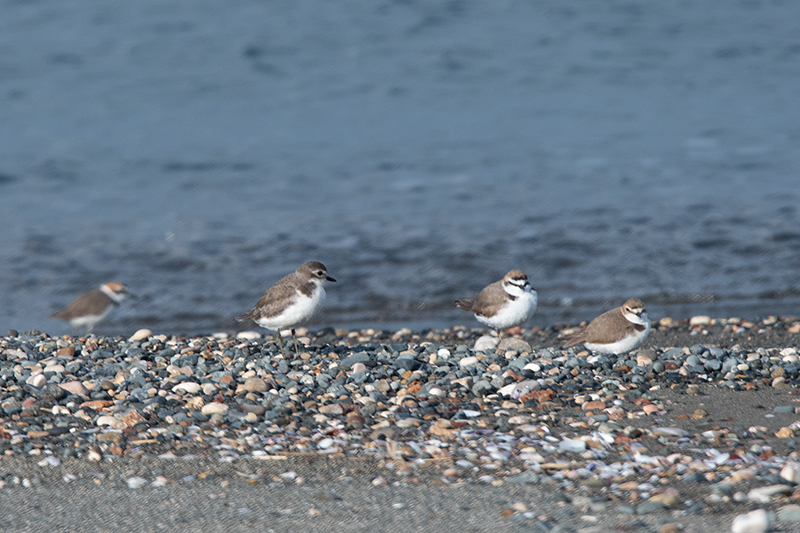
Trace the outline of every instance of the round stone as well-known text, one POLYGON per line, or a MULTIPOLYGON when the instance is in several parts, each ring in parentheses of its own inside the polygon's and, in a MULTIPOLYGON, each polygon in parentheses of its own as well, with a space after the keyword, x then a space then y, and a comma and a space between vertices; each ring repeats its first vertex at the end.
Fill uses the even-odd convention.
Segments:
POLYGON ((463 368, 464 368, 478 364, 479 362, 478 358, 474 356, 463 357, 459 362, 459 366, 463 368))
POLYGON ((148 339, 152 334, 151 330, 147 329, 139 329, 129 338, 129 342, 135 342, 148 339))
POLYGON ((477 339, 474 346, 474 350, 479 352, 482 351, 493 351, 497 346, 499 342, 497 338, 488 335, 484 335, 477 339))
POLYGON ((89 391, 81 382, 77 381, 71 381, 59 384, 59 386, 71 394, 79 395, 84 396, 88 395, 89 391))
POLYGON ((201 411, 203 415, 223 414, 227 412, 229 408, 229 406, 223 403, 213 402, 208 404, 204 405, 201 411))
POLYGON ((201 387, 200 383, 190 382, 182 382, 172 388, 173 392, 182 392, 190 394, 196 394, 200 391, 201 387))

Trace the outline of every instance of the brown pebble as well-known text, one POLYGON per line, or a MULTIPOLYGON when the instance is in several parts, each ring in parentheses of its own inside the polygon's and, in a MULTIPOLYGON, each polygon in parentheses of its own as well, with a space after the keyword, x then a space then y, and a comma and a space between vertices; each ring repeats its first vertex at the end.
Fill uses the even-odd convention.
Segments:
POLYGON ((86 388, 81 382, 77 381, 69 381, 71 382, 61 383, 59 386, 63 389, 72 394, 86 396, 89 392, 86 388))
POLYGON ((71 346, 66 346, 68 347, 63 347, 56 351, 55 355, 57 356, 66 357, 74 357, 75 349, 71 346))
POLYGON ((95 411, 101 411, 104 407, 108 407, 114 405, 114 402, 107 400, 93 400, 82 403, 80 406, 82 408, 89 408, 95 411))
POLYGON ((344 413, 344 411, 341 405, 337 403, 332 404, 324 405, 319 408, 319 412, 323 414, 327 414, 340 415, 344 413))
POLYGON ((261 378, 255 377, 251 377, 245 381, 245 383, 240 387, 244 390, 250 392, 264 392, 269 390, 268 384, 261 378))
POLYGON ((601 410, 605 408, 605 403, 602 401, 591 401, 586 403, 585 402, 582 406, 583 410, 596 409, 601 410))
POLYGON ((108 432, 104 433, 97 434, 97 442, 105 442, 118 443, 122 441, 123 437, 122 433, 114 432, 108 432))
POLYGON ((113 455, 118 456, 123 455, 124 451, 123 450, 118 444, 114 443, 113 443, 109 446, 108 451, 113 455))
POLYGON ((678 499, 674 494, 668 493, 653 495, 649 500, 659 502, 668 507, 674 507, 680 503, 678 499))

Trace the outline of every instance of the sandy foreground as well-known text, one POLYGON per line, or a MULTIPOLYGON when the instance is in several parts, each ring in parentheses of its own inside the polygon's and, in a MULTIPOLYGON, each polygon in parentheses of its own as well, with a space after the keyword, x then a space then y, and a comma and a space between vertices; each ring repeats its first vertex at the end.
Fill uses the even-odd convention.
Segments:
MULTIPOLYGON (((178 439, 168 442, 126 436, 117 455, 93 441, 100 433, 87 433, 87 443, 70 444, 79 451, 58 461, 65 443, 63 436, 25 437, 23 421, 47 429, 47 421, 22 412, 2 418, 6 453, 0 463, 0 529, 10 531, 421 531, 451 528, 475 532, 620 531, 730 531, 735 516, 758 508, 773 513, 771 531, 799 531, 800 525, 787 514, 800 496, 782 466, 799 462, 796 439, 784 430, 800 419, 795 383, 798 374, 769 371, 759 374, 743 371, 727 381, 719 373, 675 375, 644 372, 645 384, 622 389, 639 391, 621 406, 632 413, 606 421, 617 429, 615 442, 603 449, 602 460, 592 455, 592 445, 583 453, 559 449, 559 439, 582 438, 588 443, 602 422, 573 401, 582 391, 548 397, 546 401, 518 403, 533 418, 547 416, 552 439, 527 448, 522 443, 500 462, 485 456, 454 453, 432 457, 403 451, 403 444, 428 427, 423 421, 389 437, 372 429, 380 419, 379 412, 362 427, 370 453, 310 451, 288 447, 265 455, 238 453, 233 459, 212 448, 178 439), (636 464, 635 472, 599 481, 587 471, 596 463, 636 464), (748 496, 754 488, 781 485, 788 487, 758 502, 748 496), (688 460, 716 458, 708 450, 731 456, 710 469, 688 460), (665 506, 649 509, 641 504, 660 493, 674 496, 665 506), (670 471, 663 458, 685 456, 689 470, 670 471), (655 427, 684 431, 682 441, 652 434, 655 427), (640 457, 661 457, 662 465, 655 469, 640 457), (529 460, 520 450, 539 454, 539 462, 529 460), (634 412, 645 405, 656 406, 648 413, 634 412), (584 476, 562 476, 583 469, 584 476), (45 442, 31 450, 19 446, 45 442), (534 480, 520 475, 534 472, 539 476, 534 480)), ((691 326, 688 322, 667 322, 654 329, 646 345, 660 362, 667 348, 686 348, 686 357, 699 346, 721 348, 727 356, 763 352, 765 360, 789 357, 800 342, 794 318, 777 318, 761 324, 718 321, 691 326)), ((447 429, 454 432, 480 427, 493 434, 507 432, 510 443, 521 434, 518 426, 494 425, 484 415, 461 426, 458 414, 447 429)), ((541 361, 542 348, 557 346, 558 327, 547 331, 522 330, 519 336, 530 344, 534 361, 541 361)), ((226 429, 229 418, 198 421, 198 428, 226 429)), ((393 340, 411 346, 425 342, 423 333, 410 333, 398 341, 396 332, 393 340)), ((437 338, 436 347, 455 345, 446 330, 437 338)), ((154 415, 137 429, 167 426, 154 415)), ((7 377, 2 396, 12 402, 13 381, 7 377)), ((458 342, 473 345, 481 333, 471 331, 458 342)), ((9 361, 14 339, 8 339, 0 360, 9 361)), ((497 408, 512 409, 500 392, 495 390, 497 408)), ((23 385, 19 400, 37 391, 23 385)), ((230 403, 243 394, 230 387, 230 403)), ((471 400, 470 392, 452 402, 471 400)), ((339 354, 340 364, 351 351, 339 354)), ((492 406, 492 395, 482 398, 492 406)))

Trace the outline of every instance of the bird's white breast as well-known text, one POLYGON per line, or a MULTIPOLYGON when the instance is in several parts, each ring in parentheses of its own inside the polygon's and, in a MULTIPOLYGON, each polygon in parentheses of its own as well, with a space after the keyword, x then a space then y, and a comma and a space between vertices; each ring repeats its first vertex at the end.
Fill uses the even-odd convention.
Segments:
POLYGON ((106 318, 114 308, 113 305, 109 305, 100 315, 90 315, 72 318, 68 320, 70 326, 77 329, 80 328, 85 328, 92 329, 97 324, 106 318))
POLYGON ((267 318, 261 318, 256 321, 259 326, 269 329, 276 330, 284 328, 291 328, 306 323, 315 313, 324 301, 326 294, 324 289, 321 285, 317 285, 313 291, 310 297, 304 294, 298 290, 293 302, 282 312, 279 315, 267 318))
POLYGON ((584 347, 595 353, 604 354, 623 354, 631 351, 641 346, 648 336, 650 329, 650 320, 645 320, 644 324, 646 328, 642 331, 636 331, 615 342, 607 344, 585 343, 584 347))
POLYGON ((477 320, 495 329, 505 329, 516 326, 526 321, 532 316, 536 309, 538 299, 535 291, 528 292, 526 291, 517 296, 515 300, 509 300, 494 316, 490 317, 475 315, 477 320))

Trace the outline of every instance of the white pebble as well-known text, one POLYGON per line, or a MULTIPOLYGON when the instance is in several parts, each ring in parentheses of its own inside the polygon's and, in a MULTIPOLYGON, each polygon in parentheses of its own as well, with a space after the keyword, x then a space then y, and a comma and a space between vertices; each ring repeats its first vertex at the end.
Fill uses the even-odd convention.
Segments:
POLYGON ((789 463, 781 469, 780 473, 780 477, 790 482, 796 482, 798 478, 798 471, 797 466, 793 463, 789 463))
POLYGON ((436 387, 432 387, 429 391, 429 396, 442 397, 443 397, 447 394, 440 388, 436 387))
POLYGON ((146 339, 152 336, 152 331, 148 329, 139 329, 129 338, 129 342, 135 342, 146 339))
POLYGON ((53 467, 58 466, 61 464, 61 460, 56 457, 50 456, 43 459, 43 460, 38 463, 37 462, 38 466, 51 466, 53 467))
POLYGON ((673 437, 680 438, 689 436, 689 433, 687 431, 680 428, 673 428, 669 427, 665 428, 660 427, 656 427, 652 429, 655 436, 673 437))
POLYGON ((99 426, 109 426, 114 429, 123 429, 127 426, 123 421, 113 416, 107 415, 103 415, 97 418, 96 425, 99 426))
POLYGON ((130 489, 139 489, 147 483, 146 479, 139 477, 132 477, 127 480, 127 484, 130 489))
POLYGON ((450 357, 451 353, 448 349, 442 348, 437 351, 437 355, 440 359, 446 360, 450 357))
POLYGON ((764 509, 759 509, 748 513, 736 516, 733 521, 731 528, 732 533, 763 533, 769 530, 770 524, 769 516, 764 509))
POLYGON ((488 335, 484 335, 477 339, 473 349, 476 351, 490 351, 494 350, 497 346, 500 341, 496 338, 488 335))
POLYGON ((200 412, 205 415, 209 415, 217 413, 222 414, 226 412, 229 408, 229 406, 225 404, 216 402, 211 402, 211 403, 204 405, 200 412))
POLYGON ((173 392, 178 392, 182 391, 191 394, 195 394, 200 391, 201 387, 200 383, 190 382, 182 382, 172 388, 173 392))
POLYGON ((700 316, 695 316, 690 319, 690 326, 707 325, 711 323, 711 319, 709 316, 699 315, 700 316))
POLYGON ((768 503, 771 501, 771 497, 777 494, 791 494, 793 489, 790 485, 778 484, 776 485, 771 485, 753 489, 748 492, 748 496, 749 500, 758 503, 768 503))
POLYGON ((586 442, 582 440, 576 439, 563 439, 559 445, 559 447, 561 450, 573 452, 582 452, 586 450, 586 442))
POLYGON ((239 339, 246 339, 244 340, 256 339, 261 338, 261 334, 259 332, 253 331, 242 331, 237 334, 236 338, 239 339))
POLYGON ((459 366, 463 368, 470 366, 476 365, 479 361, 476 356, 467 356, 469 357, 465 357, 459 361, 459 366))
POLYGON ((506 397, 511 396, 517 389, 517 384, 515 383, 511 383, 509 384, 504 386, 497 391, 502 395, 506 397))

